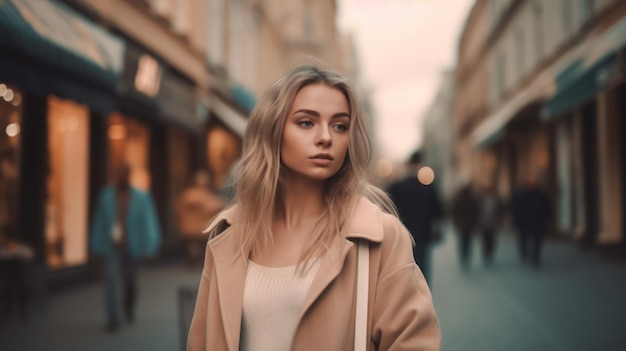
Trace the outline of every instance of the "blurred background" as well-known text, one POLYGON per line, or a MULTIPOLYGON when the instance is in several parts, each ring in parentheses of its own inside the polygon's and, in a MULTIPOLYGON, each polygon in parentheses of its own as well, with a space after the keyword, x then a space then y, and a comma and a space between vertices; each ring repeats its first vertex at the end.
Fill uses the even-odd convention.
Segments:
POLYGON ((265 88, 290 65, 317 60, 345 74, 354 85, 370 123, 375 148, 369 180, 384 189, 405 175, 405 162, 416 149, 423 153, 423 164, 433 170, 434 180, 421 181, 435 188, 448 218, 450 205, 461 185, 469 183, 476 192, 488 185, 508 207, 497 229, 493 264, 481 265, 478 227, 470 265, 459 267, 457 230, 450 220, 442 222, 443 239, 432 245, 430 283, 441 323, 445 350, 626 350, 626 215, 626 0, 0 0, 0 350, 169 350, 182 349, 201 267, 180 224, 179 199, 198 171, 207 173, 207 189, 227 203, 233 194, 226 181, 240 156, 242 138, 250 111, 265 88), (138 321, 114 334, 105 333, 101 261, 89 251, 89 230, 98 194, 124 163, 131 165, 131 184, 153 194, 164 240, 158 256, 140 265, 138 321), (528 268, 518 257, 513 198, 529 177, 535 177, 549 199, 549 217, 540 267, 528 268))

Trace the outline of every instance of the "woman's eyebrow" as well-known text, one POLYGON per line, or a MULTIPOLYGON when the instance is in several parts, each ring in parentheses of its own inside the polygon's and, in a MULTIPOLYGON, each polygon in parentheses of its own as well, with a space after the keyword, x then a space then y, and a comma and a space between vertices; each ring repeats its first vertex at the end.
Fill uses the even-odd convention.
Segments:
MULTIPOLYGON (((298 113, 303 113, 317 117, 320 117, 320 113, 316 111, 307 109, 300 109, 296 111, 295 110, 294 115, 298 113)), ((350 118, 350 114, 346 112, 341 112, 333 114, 332 118, 334 119, 335 118, 346 117, 350 118)))

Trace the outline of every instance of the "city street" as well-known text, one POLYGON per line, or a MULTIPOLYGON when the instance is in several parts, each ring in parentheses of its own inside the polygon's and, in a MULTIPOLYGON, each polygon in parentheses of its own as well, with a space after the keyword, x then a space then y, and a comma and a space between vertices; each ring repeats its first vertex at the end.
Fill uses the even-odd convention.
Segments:
POLYGON ((468 272, 462 273, 458 268, 454 235, 449 233, 444 244, 434 249, 433 294, 443 333, 443 350, 450 351, 472 350, 495 351, 539 350, 546 351, 602 350, 607 351, 626 349, 626 337, 623 332, 626 321, 626 262, 610 262, 600 257, 597 253, 581 251, 574 243, 565 241, 548 241, 544 249, 543 266, 540 270, 521 265, 518 258, 514 238, 510 235, 501 235, 497 242, 495 264, 489 270, 482 265, 479 241, 474 241, 473 264, 468 272))
MULTIPOLYGON (((434 249, 433 294, 443 333, 443 350, 450 351, 470 350, 497 351, 534 350, 550 351, 593 350, 623 350, 626 342, 623 330, 626 320, 626 262, 610 262, 593 252, 583 252, 570 241, 549 241, 545 247, 543 268, 537 270, 521 265, 517 258, 514 239, 509 235, 499 237, 497 256, 492 268, 482 266, 478 242, 474 243, 473 266, 465 273, 458 269, 454 234, 448 233, 443 243, 434 249)), ((117 334, 107 334, 104 330, 104 317, 101 285, 93 284, 78 287, 51 296, 44 314, 40 317, 32 316, 25 322, 1 320, 2 350, 117 350, 181 350, 181 345, 177 290, 179 286, 192 286, 197 283, 201 271, 188 269, 179 264, 167 266, 143 266, 140 277, 139 310, 135 324, 123 326, 117 334)))

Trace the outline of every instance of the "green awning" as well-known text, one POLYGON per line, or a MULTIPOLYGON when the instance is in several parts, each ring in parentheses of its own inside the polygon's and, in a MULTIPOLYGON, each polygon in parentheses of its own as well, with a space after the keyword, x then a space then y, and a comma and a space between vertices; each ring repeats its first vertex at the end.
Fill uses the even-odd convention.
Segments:
POLYGON ((250 113, 254 107, 256 103, 256 99, 253 93, 249 91, 241 85, 236 84, 232 83, 231 92, 232 98, 237 105, 243 110, 247 113, 250 113))
POLYGON ((547 104, 543 112, 544 119, 549 119, 591 99, 614 77, 619 68, 618 53, 626 44, 626 18, 616 23, 599 36, 593 39, 592 45, 587 48, 579 59, 569 65, 556 74, 557 93, 547 104))
POLYGON ((577 61, 571 64, 560 72, 557 76, 556 80, 557 92, 547 103, 543 111, 543 115, 544 119, 549 119, 575 106, 585 102, 592 98, 604 87, 608 80, 617 70, 618 64, 616 54, 609 54, 599 60, 591 66, 587 67, 583 61, 577 61))
POLYGON ((115 108, 115 90, 117 79, 122 69, 124 48, 124 42, 108 33, 60 2, 52 0, 0 0, 0 80, 15 84, 26 90, 40 94, 52 94, 83 103, 102 113, 107 113, 115 108))

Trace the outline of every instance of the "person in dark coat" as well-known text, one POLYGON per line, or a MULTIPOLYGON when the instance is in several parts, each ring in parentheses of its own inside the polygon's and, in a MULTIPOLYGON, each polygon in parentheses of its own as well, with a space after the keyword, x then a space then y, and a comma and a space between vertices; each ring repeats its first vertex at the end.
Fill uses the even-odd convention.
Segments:
POLYGON ((416 262, 422 271, 428 282, 430 282, 430 258, 429 249, 432 243, 432 240, 439 225, 438 220, 443 217, 443 212, 437 192, 434 184, 424 181, 425 185, 418 179, 417 174, 421 167, 421 152, 417 151, 412 154, 407 163, 408 175, 404 178, 394 183, 390 186, 388 191, 397 208, 400 219, 412 235, 415 241, 415 245, 413 249, 413 254, 416 262))
POLYGON ((512 205, 514 226, 517 233, 520 257, 523 263, 530 263, 536 268, 540 266, 541 260, 541 251, 544 237, 551 214, 550 204, 550 200, 546 191, 540 187, 537 175, 533 173, 528 178, 524 187, 514 195, 512 205))
POLYGON ((472 236, 479 224, 480 206, 479 200, 475 194, 471 184, 468 179, 456 193, 450 204, 450 211, 452 222, 458 232, 459 238, 459 251, 461 268, 466 269, 469 265, 470 260, 472 236))
POLYGON ((496 243, 496 238, 501 225, 505 210, 505 204, 496 192, 493 184, 486 184, 483 188, 479 198, 480 202, 480 225, 481 229, 483 261, 486 266, 492 266, 496 243))

